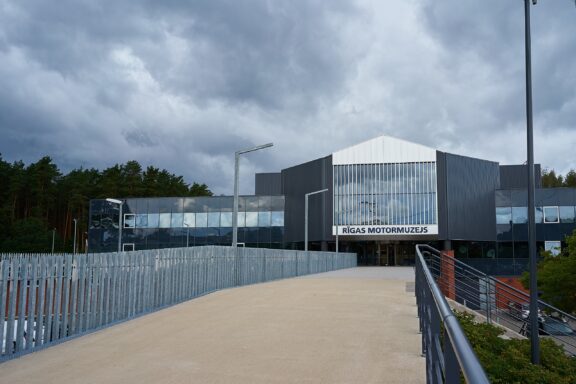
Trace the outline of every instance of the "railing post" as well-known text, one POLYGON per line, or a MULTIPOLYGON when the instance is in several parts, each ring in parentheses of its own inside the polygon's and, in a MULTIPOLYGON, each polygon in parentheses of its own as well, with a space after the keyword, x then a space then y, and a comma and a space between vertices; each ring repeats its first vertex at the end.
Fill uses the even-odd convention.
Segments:
POLYGON ((444 349, 445 379, 445 383, 460 383, 460 369, 456 355, 454 351, 452 343, 448 339, 446 332, 444 332, 444 344, 443 342, 444 349))

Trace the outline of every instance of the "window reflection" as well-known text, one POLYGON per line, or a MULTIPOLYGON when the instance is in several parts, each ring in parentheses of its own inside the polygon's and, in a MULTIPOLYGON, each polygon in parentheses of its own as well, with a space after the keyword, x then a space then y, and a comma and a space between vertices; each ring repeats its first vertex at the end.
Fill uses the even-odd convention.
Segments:
POLYGON ((258 226, 261 227, 270 227, 271 215, 271 213, 269 212, 258 212, 258 226))
POLYGON ((559 223, 558 207, 544 207, 544 222, 547 223, 559 223))
POLYGON ((209 213, 208 214, 208 227, 212 227, 215 228, 220 226, 220 212, 211 212, 209 213))
POLYGON ((196 227, 201 228, 203 228, 207 227, 208 219, 207 213, 196 213, 196 227))
POLYGON ((147 228, 148 226, 148 215, 146 214, 137 214, 136 217, 136 222, 135 224, 137 228, 147 228))
POLYGON ((179 228, 183 227, 183 214, 181 213, 172 213, 171 222, 171 227, 174 228, 179 228))
POLYGON ((512 220, 514 224, 524 224, 528 222, 528 211, 527 207, 512 207, 512 220))
POLYGON ((149 213, 148 216, 148 228, 158 228, 159 226, 159 214, 157 213, 149 213))
POLYGON ((559 209, 560 222, 563 223, 574 223, 575 221, 575 210, 573 206, 560 206, 559 209))
POLYGON ((196 226, 195 223, 195 213, 191 213, 187 212, 188 213, 184 213, 183 225, 186 227, 188 227, 192 228, 196 226))
POLYGON ((271 212, 271 226, 275 227, 280 226, 284 226, 284 212, 282 211, 279 211, 275 212, 271 212))
POLYGON ((257 227, 258 225, 258 212, 246 212, 246 227, 257 227))
POLYGON ((244 212, 238 212, 237 221, 238 228, 239 227, 245 227, 246 225, 246 213, 244 212))
POLYGON ((512 212, 511 207, 500 207, 496 208, 496 223, 499 224, 509 224, 512 220, 512 212))
POLYGON ((124 219, 123 224, 124 222, 124 228, 134 228, 135 226, 135 215, 133 214, 124 214, 124 219))
POLYGON ((433 224, 437 223, 436 210, 436 166, 434 162, 421 163, 381 164, 357 165, 342 165, 334 166, 334 199, 335 219, 338 225, 388 225, 433 224))
POLYGON ((233 216, 232 212, 222 212, 220 218, 220 227, 232 227, 232 218, 233 216))
POLYGON ((160 213, 159 216, 159 227, 162 228, 170 228, 171 220, 171 214, 169 213, 160 213))
POLYGON ((535 207, 535 223, 542 223, 543 221, 543 211, 542 207, 535 207))

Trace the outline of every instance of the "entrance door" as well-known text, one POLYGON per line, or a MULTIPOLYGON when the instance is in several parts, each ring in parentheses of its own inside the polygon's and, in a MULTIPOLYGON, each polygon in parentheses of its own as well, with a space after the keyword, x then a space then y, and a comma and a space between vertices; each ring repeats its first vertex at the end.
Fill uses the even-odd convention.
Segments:
POLYGON ((396 257, 395 250, 395 245, 393 244, 387 244, 386 246, 387 250, 388 260, 388 266, 395 266, 396 264, 395 255, 396 257))
POLYGON ((393 244, 380 243, 378 249, 379 247, 379 265, 384 266, 392 266, 396 265, 395 254, 395 245, 393 244))

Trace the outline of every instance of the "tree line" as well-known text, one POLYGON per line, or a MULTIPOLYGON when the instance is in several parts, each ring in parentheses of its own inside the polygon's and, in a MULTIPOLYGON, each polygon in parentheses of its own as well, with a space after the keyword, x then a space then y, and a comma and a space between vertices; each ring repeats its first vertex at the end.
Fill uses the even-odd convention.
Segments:
POLYGON ((78 168, 64 175, 50 157, 46 156, 34 163, 26 165, 21 161, 10 163, 4 160, 0 154, 0 242, 0 252, 51 252, 54 242, 54 252, 72 252, 74 232, 74 219, 77 219, 77 242, 79 251, 83 251, 88 228, 89 202, 92 199, 115 197, 210 196, 213 195, 206 184, 186 183, 182 176, 178 176, 164 169, 149 166, 145 169, 136 161, 129 161, 124 164, 118 164, 103 170, 78 168))
POLYGON ((567 187, 576 188, 576 171, 572 169, 564 176, 558 174, 552 169, 544 169, 541 176, 542 188, 567 187))

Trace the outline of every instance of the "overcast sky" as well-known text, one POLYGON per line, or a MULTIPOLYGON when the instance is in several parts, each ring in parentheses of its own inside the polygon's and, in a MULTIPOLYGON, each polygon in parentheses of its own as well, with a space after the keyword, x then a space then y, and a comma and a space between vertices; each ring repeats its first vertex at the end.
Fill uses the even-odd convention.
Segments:
MULTIPOLYGON (((273 141, 275 147, 245 156, 242 163, 241 192, 252 193, 254 172, 271 172, 317 158, 379 135, 387 134, 449 152, 497 161, 503 164, 523 163, 526 159, 526 143, 523 0, 407 0, 397 1, 365 0, 194 0, 133 1, 119 0, 1 0, 0 5, 0 152, 4 160, 31 163, 48 154, 64 172, 80 167, 101 169, 131 160, 183 174, 187 182, 206 183, 216 194, 232 194, 234 151, 273 141)), ((573 0, 541 0, 532 10, 535 161, 563 173, 576 166, 576 9, 573 0)))

